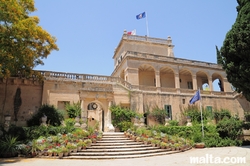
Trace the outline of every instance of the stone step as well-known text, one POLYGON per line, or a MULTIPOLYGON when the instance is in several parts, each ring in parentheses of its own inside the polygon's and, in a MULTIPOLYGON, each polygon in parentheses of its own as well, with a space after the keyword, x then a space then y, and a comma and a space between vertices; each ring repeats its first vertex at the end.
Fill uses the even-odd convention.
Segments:
POLYGON ((133 145, 144 144, 141 142, 135 142, 131 141, 133 142, 112 142, 104 143, 100 142, 99 144, 99 142, 91 144, 91 146, 122 146, 123 145, 124 146, 129 145, 133 145))
POLYGON ((106 135, 110 136, 108 135, 115 136, 120 135, 124 135, 124 133, 122 132, 105 132, 103 133, 104 137, 106 135))
POLYGON ((66 159, 123 159, 134 158, 149 157, 153 156, 164 155, 177 153, 180 151, 162 151, 164 152, 150 153, 143 154, 127 155, 115 155, 111 156, 113 155, 105 156, 81 156, 77 155, 64 157, 66 159))
POLYGON ((118 152, 133 151, 140 151, 144 150, 142 151, 148 150, 159 149, 158 147, 146 146, 142 146, 140 147, 124 147, 108 148, 89 148, 81 150, 80 152, 118 152))
POLYGON ((95 146, 93 145, 89 148, 87 149, 108 149, 123 148, 135 148, 148 147, 152 147, 150 145, 138 144, 135 144, 131 145, 123 145, 111 146, 107 146, 101 145, 95 146))
POLYGON ((136 141, 126 139, 116 140, 118 139, 114 140, 106 139, 108 140, 101 140, 96 142, 100 144, 101 143, 129 143, 134 142, 136 141))
POLYGON ((123 132, 115 132, 113 133, 103 133, 103 137, 102 140, 97 141, 97 143, 92 143, 90 147, 86 149, 84 149, 79 152, 75 153, 71 153, 69 157, 63 157, 66 159, 119 159, 132 158, 136 158, 161 155, 176 153, 181 151, 170 151, 170 149, 161 149, 158 147, 152 147, 151 145, 147 144, 147 145, 142 142, 136 142, 130 139, 126 138, 123 132))
POLYGON ((161 152, 170 151, 170 148, 169 150, 165 149, 161 149, 160 148, 156 149, 152 149, 136 151, 127 151, 115 152, 113 151, 109 152, 111 151, 103 152, 87 151, 84 152, 82 151, 75 153, 71 153, 72 156, 114 156, 119 155, 117 156, 128 155, 136 155, 141 154, 154 153, 161 152))
POLYGON ((102 140, 131 140, 125 137, 102 137, 102 140))

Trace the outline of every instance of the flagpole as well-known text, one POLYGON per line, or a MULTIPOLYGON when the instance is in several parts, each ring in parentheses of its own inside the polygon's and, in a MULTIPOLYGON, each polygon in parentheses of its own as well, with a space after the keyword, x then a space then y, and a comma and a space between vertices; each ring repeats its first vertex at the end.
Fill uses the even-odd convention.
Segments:
POLYGON ((147 12, 145 12, 146 14, 146 25, 147 33, 147 37, 149 37, 148 22, 147 17, 148 17, 147 14, 147 12))
MULTIPOLYGON (((202 138, 204 138, 204 126, 203 121, 202 108, 202 99, 200 94, 200 107, 201 117, 202 131, 202 138)), ((200 92, 200 87, 199 89, 199 94, 200 92)))

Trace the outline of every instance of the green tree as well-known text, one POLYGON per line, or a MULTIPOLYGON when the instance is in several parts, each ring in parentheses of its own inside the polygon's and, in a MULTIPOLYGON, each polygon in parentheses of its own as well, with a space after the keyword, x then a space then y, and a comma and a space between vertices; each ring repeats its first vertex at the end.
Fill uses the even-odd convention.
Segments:
POLYGON ((218 46, 216 46, 217 62, 217 64, 223 65, 221 64, 223 64, 223 60, 221 54, 220 53, 220 49, 219 51, 218 46))
POLYGON ((237 9, 238 14, 236 20, 231 29, 226 35, 223 45, 220 50, 221 55, 223 60, 223 68, 226 72, 228 81, 235 87, 237 92, 242 92, 248 101, 250 101, 250 67, 249 69, 250 63, 250 0, 237 0, 238 4, 237 9))
POLYGON ((55 43, 56 39, 38 25, 40 19, 36 16, 29 16, 30 13, 35 11, 34 0, 0 0, 0 77, 8 78, 10 76, 23 76, 27 77, 34 73, 33 68, 38 65, 43 65, 42 59, 48 56, 52 50, 59 50, 55 43))

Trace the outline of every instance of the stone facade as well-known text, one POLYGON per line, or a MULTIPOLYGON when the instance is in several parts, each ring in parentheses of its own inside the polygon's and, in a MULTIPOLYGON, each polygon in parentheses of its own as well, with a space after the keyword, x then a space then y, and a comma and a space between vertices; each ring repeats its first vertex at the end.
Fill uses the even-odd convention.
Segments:
MULTIPOLYGON (((216 64, 191 60, 176 58, 173 51, 174 46, 170 37, 166 39, 151 38, 142 36, 128 35, 125 31, 114 53, 113 59, 115 68, 111 76, 106 76, 82 74, 44 71, 39 71, 44 77, 43 83, 30 79, 10 78, 6 85, 6 80, 1 79, 0 83, 1 123, 5 114, 9 114, 14 118, 13 107, 13 101, 16 89, 19 87, 21 91, 22 104, 18 113, 16 124, 21 125, 25 125, 25 121, 31 117, 34 112, 43 104, 50 104, 62 110, 65 109, 65 103, 73 103, 80 102, 82 110, 81 119, 88 119, 88 124, 93 125, 98 122, 101 130, 108 131, 111 124, 111 114, 109 107, 113 104, 118 104, 136 111, 140 113, 144 113, 156 106, 166 109, 172 119, 180 120, 182 110, 189 105, 189 101, 198 89, 201 89, 202 106, 217 109, 223 108, 228 109, 236 113, 243 119, 244 110, 250 109, 250 105, 241 94, 233 92, 230 84, 227 80, 226 75, 221 66, 216 64), (219 83, 216 91, 213 83, 216 79, 219 83)), ((155 123, 152 119, 148 118, 147 122, 149 125, 155 123)))

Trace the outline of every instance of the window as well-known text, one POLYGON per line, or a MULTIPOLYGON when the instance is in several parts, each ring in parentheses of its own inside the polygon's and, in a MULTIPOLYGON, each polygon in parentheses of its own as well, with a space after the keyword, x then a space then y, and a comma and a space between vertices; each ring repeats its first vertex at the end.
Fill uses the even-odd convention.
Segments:
POLYGON ((212 110, 212 106, 206 106, 206 109, 208 112, 209 117, 212 118, 213 115, 212 110))
POLYGON ((182 104, 185 104, 185 99, 182 99, 182 104))
POLYGON ((193 89, 193 85, 191 81, 189 81, 187 82, 188 88, 189 89, 193 89))
POLYGON ((172 110, 171 105, 165 105, 165 109, 169 118, 172 120, 172 110))

